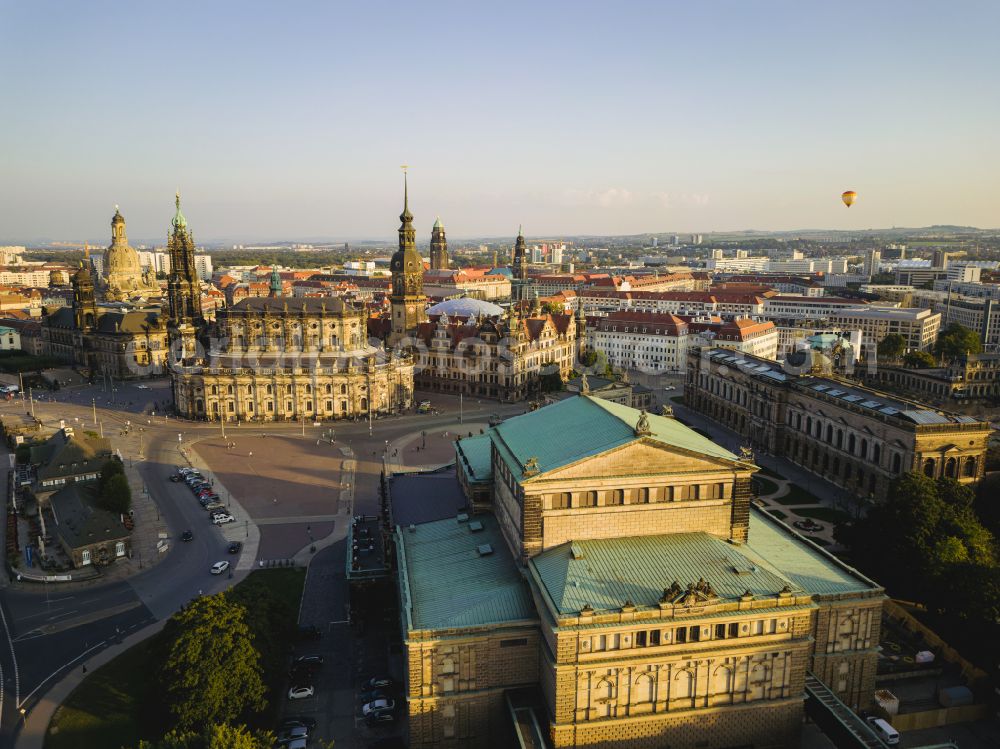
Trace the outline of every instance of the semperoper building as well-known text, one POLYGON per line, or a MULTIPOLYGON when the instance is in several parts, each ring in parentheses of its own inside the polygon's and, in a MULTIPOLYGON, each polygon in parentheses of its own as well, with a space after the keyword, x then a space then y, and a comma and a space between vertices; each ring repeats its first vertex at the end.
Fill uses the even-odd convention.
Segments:
POLYGON ((780 747, 796 745, 803 716, 806 672, 824 681, 847 705, 866 707, 872 700, 884 590, 751 505, 750 479, 756 467, 673 420, 582 394, 508 421, 457 444, 459 481, 470 494, 470 505, 485 512, 396 529, 407 672, 404 686, 412 747, 509 746, 512 723, 556 747, 780 747))

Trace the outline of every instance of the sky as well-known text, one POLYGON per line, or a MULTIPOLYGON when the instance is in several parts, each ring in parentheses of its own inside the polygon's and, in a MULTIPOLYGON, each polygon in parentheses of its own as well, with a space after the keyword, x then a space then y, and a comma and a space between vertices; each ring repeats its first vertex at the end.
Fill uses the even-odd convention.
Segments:
POLYGON ((133 243, 165 239, 177 188, 196 241, 394 238, 402 196, 401 164, 409 164, 410 206, 422 241, 439 214, 451 238, 513 235, 522 223, 527 237, 814 228, 851 229, 942 224, 1000 227, 1000 45, 996 44, 1000 2, 804 3, 800 1, 506 2, 234 2, 65 2, 0 0, 0 240, 44 238, 108 243, 114 205, 120 204, 133 243), (858 191, 858 203, 846 210, 838 198, 847 188, 858 191))

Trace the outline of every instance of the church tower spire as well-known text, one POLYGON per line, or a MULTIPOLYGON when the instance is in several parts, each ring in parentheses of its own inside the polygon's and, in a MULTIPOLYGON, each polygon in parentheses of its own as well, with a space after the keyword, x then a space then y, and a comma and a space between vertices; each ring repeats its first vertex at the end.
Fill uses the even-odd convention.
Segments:
POLYGON ((408 206, 408 181, 404 165, 404 204, 403 211, 400 215, 399 248, 392 256, 390 264, 392 283, 390 301, 392 310, 390 344, 394 344, 414 332, 418 324, 425 319, 425 308, 426 298, 423 291, 423 260, 416 248, 416 234, 413 224, 413 217, 408 206))
POLYGON ((430 248, 430 261, 431 269, 448 269, 449 263, 446 235, 440 217, 437 217, 432 229, 430 248))
POLYGON ((204 321, 201 304, 201 287, 195 264, 195 244, 180 206, 179 190, 175 195, 175 215, 171 221, 172 231, 168 239, 168 249, 170 260, 170 275, 168 279, 169 327, 171 334, 171 345, 176 356, 184 358, 194 354, 197 329, 204 321))

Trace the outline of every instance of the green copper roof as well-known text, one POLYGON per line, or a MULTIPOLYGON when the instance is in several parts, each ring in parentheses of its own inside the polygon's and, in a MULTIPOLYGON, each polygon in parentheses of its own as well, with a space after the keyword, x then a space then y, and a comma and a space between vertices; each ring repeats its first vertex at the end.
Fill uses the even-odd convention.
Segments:
POLYGON ((573 541, 548 550, 530 560, 530 567, 560 614, 574 614, 588 604, 597 611, 619 609, 627 600, 639 607, 656 607, 663 591, 676 580, 682 588, 701 579, 710 583, 717 595, 724 599, 737 599, 748 589, 753 595, 774 596, 787 585, 795 592, 805 592, 814 596, 877 593, 882 591, 879 586, 758 509, 752 508, 748 544, 736 545, 702 532, 625 538, 573 541))
POLYGON ((184 228, 188 225, 186 219, 181 211, 180 204, 180 196, 178 190, 175 195, 175 199, 176 211, 175 216, 172 221, 172 225, 179 228, 184 228))
POLYGON ((748 589, 755 595, 774 596, 786 586, 796 587, 788 578, 752 562, 741 554, 740 548, 703 532, 574 541, 550 549, 528 561, 560 615, 575 614, 588 604, 597 611, 619 610, 627 600, 639 607, 656 607, 663 592, 676 580, 682 588, 701 579, 711 584, 716 594, 724 599, 736 600, 748 589))
POLYGON ((444 229, 443 224, 441 221, 440 217, 438 216, 435 221, 433 225, 433 229, 444 229))
POLYGON ((414 630, 471 627, 537 618, 526 584, 508 550, 494 518, 486 515, 478 515, 463 523, 453 518, 397 529, 397 545, 400 550, 399 571, 409 629, 414 630), (482 556, 477 549, 488 544, 493 551, 482 556), (482 530, 473 531, 475 522, 481 524, 482 530))
POLYGON ((705 438, 674 419, 647 413, 650 434, 643 438, 637 435, 635 429, 642 413, 637 409, 584 395, 580 395, 506 421, 491 430, 500 453, 516 476, 521 476, 526 461, 535 457, 541 474, 641 439, 647 439, 697 453, 731 461, 739 461, 738 457, 705 438))
POLYGON ((789 578, 796 586, 816 595, 833 595, 846 593, 882 590, 880 586, 833 556, 800 536, 787 526, 755 507, 751 513, 748 542, 743 548, 745 555, 759 564, 789 578))
POLYGON ((461 468, 472 482, 489 482, 492 478, 491 440, 488 434, 484 434, 459 440, 456 444, 457 457, 461 468))

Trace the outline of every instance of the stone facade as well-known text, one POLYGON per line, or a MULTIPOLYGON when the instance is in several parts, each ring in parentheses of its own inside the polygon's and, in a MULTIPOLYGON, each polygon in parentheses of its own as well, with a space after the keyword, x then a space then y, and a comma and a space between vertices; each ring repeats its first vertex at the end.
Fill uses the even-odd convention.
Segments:
POLYGON ((126 222, 116 206, 116 212, 112 219, 112 241, 104 254, 103 271, 104 275, 103 282, 104 292, 107 299, 115 301, 123 301, 135 296, 143 296, 151 294, 159 295, 159 287, 155 280, 155 276, 143 273, 138 254, 128 243, 126 232, 126 222))
POLYGON ((577 353, 577 324, 570 315, 535 313, 476 319, 449 318, 445 315, 437 316, 415 328, 415 385, 421 389, 508 401, 518 401, 541 394, 541 376, 555 373, 564 381, 573 369, 577 353))
POLYGON ((504 700, 504 691, 512 687, 536 684, 539 678, 539 632, 535 622, 522 625, 449 633, 428 633, 428 639, 420 639, 420 633, 411 634, 407 650, 407 696, 411 746, 466 747, 474 737, 491 746, 504 747, 509 745, 501 739, 507 732, 510 720, 504 700))
POLYGON ((97 303, 94 286, 89 270, 84 266, 73 275, 74 300, 72 306, 46 310, 41 322, 41 348, 44 353, 89 370, 93 376, 108 375, 116 379, 135 379, 161 375, 165 370, 168 357, 168 334, 166 322, 161 316, 159 307, 127 309, 105 307, 97 303))
POLYGON ((788 459, 861 497, 881 497, 892 478, 916 470, 932 477, 952 477, 965 484, 977 481, 983 476, 987 440, 991 430, 988 423, 940 411, 857 385, 847 380, 787 372, 777 363, 746 356, 735 359, 726 352, 696 349, 690 353, 684 403, 746 437, 748 445, 788 459))
POLYGON ((339 299, 311 298, 249 298, 218 312, 215 326, 211 328, 207 354, 201 362, 173 367, 176 410, 187 418, 235 421, 264 421, 314 419, 366 418, 371 414, 397 413, 411 405, 413 390, 413 362, 401 354, 393 354, 369 345, 365 333, 365 314, 339 299))
MULTIPOLYGON (((512 458, 537 448, 532 444, 513 444, 534 431, 531 427, 497 427, 486 434, 492 443, 492 511, 497 529, 526 580, 537 621, 404 632, 411 747, 510 746, 504 726, 511 722, 502 694, 534 683, 540 692, 540 711, 534 714, 554 747, 626 747, 630 749, 723 749, 727 747, 784 747, 797 745, 804 712, 803 697, 807 672, 816 675, 849 706, 868 707, 873 693, 884 591, 751 507, 751 476, 756 467, 737 456, 682 447, 686 438, 663 421, 649 429, 647 416, 636 413, 635 438, 578 459, 570 451, 562 464, 540 469, 538 458, 512 458), (792 543, 809 563, 837 567, 824 582, 782 584, 786 570, 762 584, 752 576, 777 569, 754 555, 792 543), (668 568, 708 576, 685 586, 650 574, 670 554, 668 568), (630 585, 643 597, 608 605, 606 594, 630 585), (511 459, 523 462, 524 471, 510 470, 511 459), (754 529, 762 534, 754 547, 754 529)), ((407 604, 412 604, 405 551, 401 584, 407 604)), ((548 418, 558 420, 564 404, 556 404, 548 418)), ((396 542, 405 547, 408 532, 399 529, 396 542)), ((588 445, 590 438, 565 434, 588 445)), ((544 410, 521 418, 542 418, 544 410)), ((605 420, 594 429, 612 429, 605 420)), ((475 458, 477 478, 484 470, 475 458)), ((478 442, 468 454, 479 455, 478 442)))

